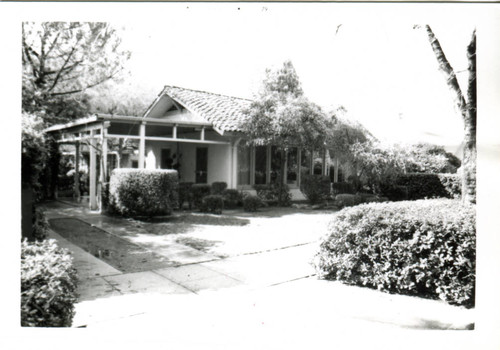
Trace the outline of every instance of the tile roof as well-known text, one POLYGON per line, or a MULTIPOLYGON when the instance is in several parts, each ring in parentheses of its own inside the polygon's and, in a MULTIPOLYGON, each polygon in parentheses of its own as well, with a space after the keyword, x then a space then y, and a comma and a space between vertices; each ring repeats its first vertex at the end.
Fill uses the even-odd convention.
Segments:
POLYGON ((242 111, 250 106, 251 100, 223 95, 202 91, 188 89, 172 86, 165 86, 163 93, 167 95, 179 103, 192 112, 201 116, 213 124, 214 128, 222 132, 233 131, 241 131, 240 124, 246 117, 242 111))

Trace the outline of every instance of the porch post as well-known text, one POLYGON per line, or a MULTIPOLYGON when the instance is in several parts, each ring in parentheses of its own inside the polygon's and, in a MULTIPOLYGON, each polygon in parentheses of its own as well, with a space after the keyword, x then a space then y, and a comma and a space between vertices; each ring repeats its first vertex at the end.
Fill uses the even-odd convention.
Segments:
POLYGON ((89 149, 90 153, 90 176, 89 183, 90 181, 89 196, 89 202, 91 210, 97 210, 96 185, 96 147, 95 130, 91 130, 90 135, 90 145, 89 149))
POLYGON ((176 123, 173 127, 172 132, 172 138, 176 139, 177 137, 177 126, 176 123))
POLYGON ((108 151, 106 133, 107 135, 107 129, 104 125, 101 129, 101 155, 100 164, 99 189, 99 210, 102 211, 103 209, 103 200, 104 186, 107 180, 107 153, 108 151))
POLYGON ((200 136, 200 140, 203 141, 205 140, 205 127, 202 127, 201 129, 200 136))
POLYGON ((326 149, 323 149, 322 156, 322 175, 325 176, 327 175, 326 157, 326 149))
POLYGON ((146 127, 146 123, 142 122, 140 126, 140 130, 139 155, 139 161, 138 168, 142 169, 145 168, 145 143, 146 127))
POLYGON ((79 200, 80 198, 80 193, 79 172, 80 152, 80 142, 76 140, 75 147, 75 163, 74 184, 74 195, 75 199, 79 200))
POLYGON ((338 166, 339 168, 339 161, 338 157, 335 157, 334 175, 334 182, 338 182, 338 177, 339 171, 338 166))

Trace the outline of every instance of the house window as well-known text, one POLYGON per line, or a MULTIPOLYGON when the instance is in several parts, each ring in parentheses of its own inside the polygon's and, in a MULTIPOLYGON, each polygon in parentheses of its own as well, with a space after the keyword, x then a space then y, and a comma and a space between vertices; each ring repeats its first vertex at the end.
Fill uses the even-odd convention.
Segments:
POLYGON ((241 146, 237 148, 237 151, 238 177, 237 181, 238 185, 250 185, 250 179, 251 157, 251 148, 247 146, 241 146))
POLYGON ((254 172, 255 180, 255 184, 265 184, 266 182, 267 166, 267 146, 257 146, 255 149, 255 168, 254 172))

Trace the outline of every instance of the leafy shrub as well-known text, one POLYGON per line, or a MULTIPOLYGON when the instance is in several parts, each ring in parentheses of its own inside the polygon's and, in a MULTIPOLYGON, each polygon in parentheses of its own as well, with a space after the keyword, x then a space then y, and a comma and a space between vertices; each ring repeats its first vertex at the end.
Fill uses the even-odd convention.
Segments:
POLYGON ((203 212, 208 212, 217 214, 221 214, 224 207, 224 201, 223 196, 219 195, 208 195, 203 198, 199 209, 203 212))
POLYGON ((456 198, 460 196, 461 186, 461 180, 459 175, 453 174, 441 174, 419 173, 402 174, 398 177, 397 184, 401 186, 405 186, 407 190, 407 200, 415 200, 427 198, 437 198, 441 197, 446 198, 456 198))
POLYGON ((438 174, 439 179, 445 190, 447 194, 447 198, 454 198, 456 199, 461 198, 462 182, 462 180, 461 175, 457 174, 438 174))
POLYGON ((266 203, 270 205, 285 206, 291 206, 291 194, 289 188, 286 184, 272 183, 274 184, 260 185, 253 185, 258 197, 266 203))
POLYGON ((227 188, 227 183, 225 182, 213 182, 211 186, 211 194, 218 195, 222 195, 224 190, 227 188))
POLYGON ((177 171, 173 170, 127 169, 114 169, 111 176, 109 194, 109 205, 112 209, 112 211, 124 216, 144 216, 167 215, 171 213, 173 208, 177 206, 178 184, 177 171))
POLYGON ((72 266, 71 256, 64 250, 57 247, 54 240, 32 243, 28 243, 25 239, 21 246, 21 325, 31 327, 67 327, 71 326, 74 313, 74 304, 76 300, 76 271, 72 266))
POLYGON ((43 131, 45 127, 43 119, 43 114, 31 114, 23 112, 21 121, 22 125, 21 145, 22 149, 21 179, 23 188, 30 187, 34 190, 35 200, 38 201, 41 199, 43 191, 41 181, 42 173, 49 154, 49 150, 46 137, 43 131))
POLYGON ((193 184, 191 187, 191 193, 194 207, 200 209, 202 202, 203 198, 211 194, 211 186, 207 184, 193 184))
POLYGON ((340 194, 335 197, 335 204, 341 208, 358 205, 364 202, 363 198, 359 195, 355 194, 340 194))
POLYGON ((264 206, 264 202, 262 200, 259 196, 249 195, 243 199, 243 207, 245 211, 250 212, 254 212, 258 210, 260 208, 264 206))
POLYGON ((326 199, 330 197, 330 178, 327 176, 310 175, 306 175, 301 179, 300 189, 301 191, 309 201, 312 204, 314 204, 325 201, 326 199))
POLYGON ((333 195, 344 194, 354 194, 355 192, 354 188, 352 184, 347 182, 333 182, 332 185, 333 195))
POLYGON ((378 289, 384 291, 433 298, 439 298, 453 304, 468 306, 474 306, 475 284, 475 226, 476 218, 474 206, 464 205, 457 200, 443 199, 366 204, 340 211, 328 225, 328 234, 320 244, 320 248, 315 258, 315 266, 320 277, 378 289))
POLYGON ((182 209, 185 202, 187 201, 189 206, 189 209, 192 209, 193 204, 193 200, 192 189, 193 183, 191 182, 180 182, 178 188, 178 205, 180 209, 182 209))
POLYGON ((46 217, 44 213, 41 209, 37 208, 36 210, 35 208, 35 214, 33 217, 33 236, 36 240, 41 241, 45 239, 46 239, 48 230, 49 230, 49 225, 46 217))
POLYGON ((227 189, 223 191, 224 205, 224 207, 229 209, 233 209, 243 204, 243 194, 239 191, 235 189, 227 189))

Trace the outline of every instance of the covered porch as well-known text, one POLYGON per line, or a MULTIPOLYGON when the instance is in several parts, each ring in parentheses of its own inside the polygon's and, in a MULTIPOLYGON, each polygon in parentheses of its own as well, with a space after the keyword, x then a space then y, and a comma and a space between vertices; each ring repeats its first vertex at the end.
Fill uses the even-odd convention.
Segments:
POLYGON ((89 205, 91 210, 101 210, 104 184, 108 182, 112 170, 119 167, 146 169, 177 169, 180 182, 211 183, 215 181, 225 181, 229 188, 236 188, 236 146, 239 139, 237 135, 221 135, 214 130, 211 123, 190 118, 145 118, 97 114, 90 117, 65 124, 53 126, 45 130, 56 138, 58 143, 74 145, 75 170, 74 183, 74 196, 79 198, 79 166, 83 148, 89 153, 89 205))

